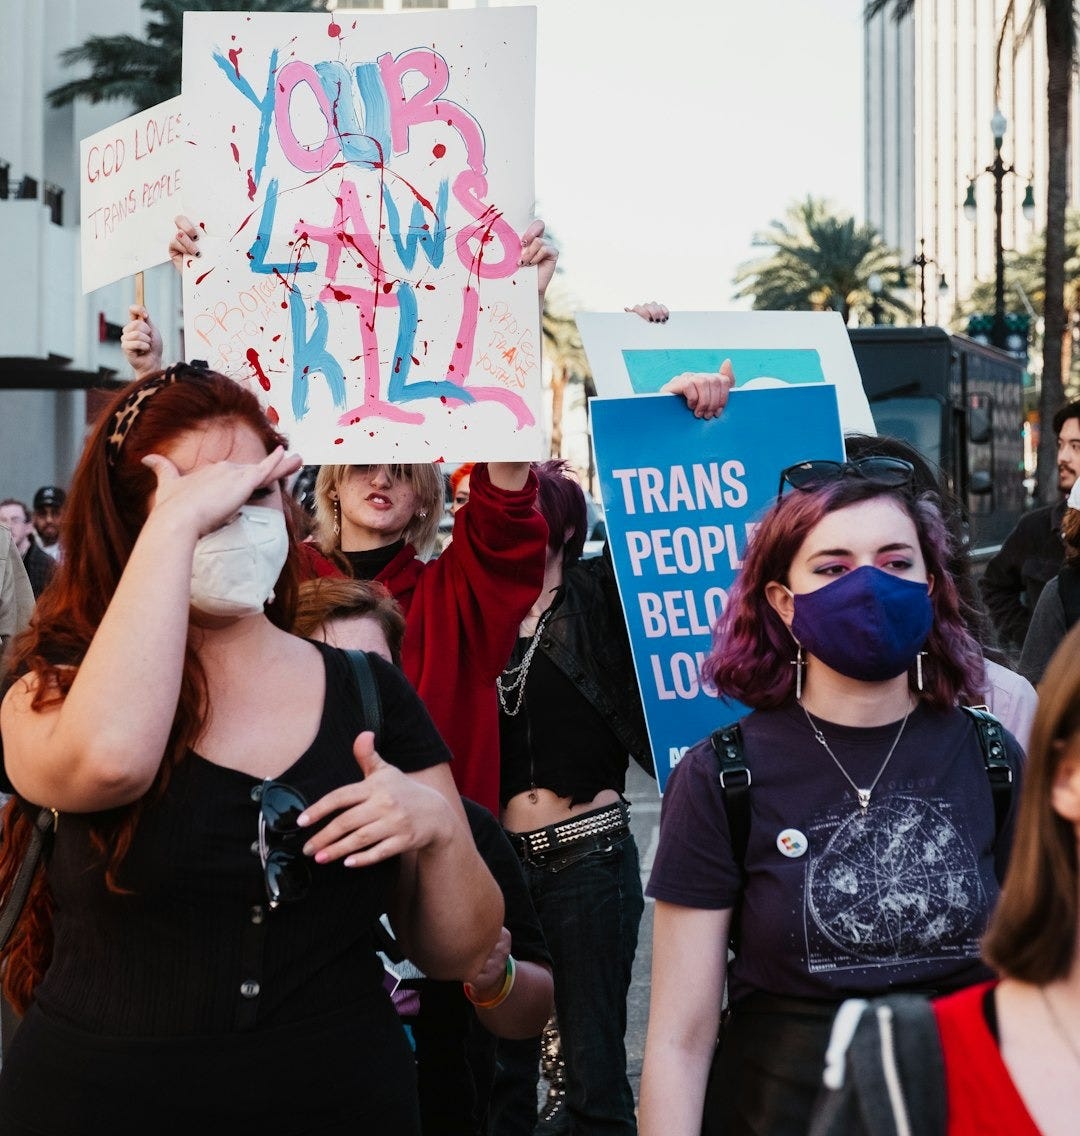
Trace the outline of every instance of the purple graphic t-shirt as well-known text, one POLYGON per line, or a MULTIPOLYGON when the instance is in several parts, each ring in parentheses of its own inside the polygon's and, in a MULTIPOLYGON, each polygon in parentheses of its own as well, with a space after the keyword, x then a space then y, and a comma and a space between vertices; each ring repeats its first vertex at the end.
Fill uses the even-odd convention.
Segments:
MULTIPOLYGON (((979 961, 978 945, 997 894, 1011 842, 1022 754, 1011 734, 1005 737, 1015 776, 1012 808, 997 841, 992 797, 975 726, 962 711, 939 712, 921 705, 914 710, 864 813, 851 786, 812 733, 802 709, 793 702, 775 710, 755 713, 742 720, 746 759, 752 775, 746 892, 742 898, 740 946, 729 975, 733 1002, 754 989, 787 996, 832 999, 908 988, 950 989, 977 981, 988 973, 979 961)), ((707 739, 687 752, 669 779, 663 803, 659 844, 646 894, 688 908, 724 909, 740 903, 741 877, 733 856, 715 756, 707 739)), ((822 732, 843 767, 859 787, 870 786, 897 734, 899 723, 859 729, 819 721, 822 732)))

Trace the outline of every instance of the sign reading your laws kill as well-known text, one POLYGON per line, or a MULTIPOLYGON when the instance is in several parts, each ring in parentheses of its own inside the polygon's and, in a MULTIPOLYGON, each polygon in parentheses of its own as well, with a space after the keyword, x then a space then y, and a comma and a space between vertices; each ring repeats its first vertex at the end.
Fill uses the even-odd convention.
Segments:
POLYGON ((521 238, 532 211, 536 12, 527 8, 386 13, 339 11, 317 14, 186 13, 184 26, 183 99, 192 138, 184 210, 200 227, 200 257, 185 265, 185 328, 188 353, 251 385, 298 451, 311 463, 534 458, 540 454, 540 340, 535 268, 520 268, 521 238))

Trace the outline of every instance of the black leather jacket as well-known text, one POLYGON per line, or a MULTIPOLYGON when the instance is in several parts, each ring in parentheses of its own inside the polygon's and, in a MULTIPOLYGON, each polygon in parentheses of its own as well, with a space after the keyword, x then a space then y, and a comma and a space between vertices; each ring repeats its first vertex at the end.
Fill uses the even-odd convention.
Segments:
POLYGON ((627 633, 610 556, 606 547, 602 556, 579 560, 567 569, 538 647, 580 691, 606 721, 631 756, 651 776, 656 776, 627 633))

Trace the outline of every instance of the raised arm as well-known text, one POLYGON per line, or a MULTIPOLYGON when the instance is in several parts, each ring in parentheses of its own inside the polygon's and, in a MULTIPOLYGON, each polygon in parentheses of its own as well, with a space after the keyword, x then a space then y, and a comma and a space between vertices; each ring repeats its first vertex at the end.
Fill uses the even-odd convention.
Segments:
POLYGON ((37 676, 24 676, 13 685, 0 708, 7 772, 17 791, 31 802, 73 812, 96 811, 128 804, 142 796, 152 783, 165 750, 178 701, 188 624, 193 550, 199 537, 217 528, 259 489, 298 469, 300 459, 286 457, 279 448, 258 464, 214 463, 181 477, 172 462, 158 454, 145 459, 157 476, 158 486, 151 511, 137 539, 118 586, 66 696, 34 710, 37 676))
POLYGON ((162 368, 163 343, 159 330, 152 321, 146 308, 140 305, 130 305, 129 310, 129 321, 123 329, 121 337, 121 347, 125 358, 137 379, 162 368))

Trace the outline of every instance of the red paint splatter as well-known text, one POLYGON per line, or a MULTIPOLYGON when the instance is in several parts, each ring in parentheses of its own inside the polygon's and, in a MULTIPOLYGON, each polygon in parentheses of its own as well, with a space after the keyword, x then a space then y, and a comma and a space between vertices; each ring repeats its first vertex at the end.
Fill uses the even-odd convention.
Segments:
POLYGON ((257 189, 252 173, 252 169, 248 169, 247 173, 248 189, 248 199, 254 201, 257 189))
POLYGON ((238 165, 240 164, 239 153, 237 145, 233 142, 230 144, 234 160, 238 165))
POLYGON ((445 395, 441 395, 443 396, 440 396, 440 401, 445 405, 448 401, 445 395))
POLYGON ((333 442, 334 445, 339 445, 343 444, 344 440, 343 438, 336 438, 333 442))
POLYGON ((330 285, 330 289, 335 299, 342 302, 350 301, 350 293, 336 288, 330 285))
POLYGON ((425 290, 432 291, 436 291, 436 285, 428 283, 429 284, 425 284, 425 290))
POLYGON ((393 288, 393 283, 388 281, 383 284, 382 289, 384 294, 388 294, 392 292, 393 288))
POLYGON ((243 48, 230 48, 228 52, 228 56, 231 63, 233 64, 236 75, 238 79, 240 78, 239 63, 239 56, 242 52, 243 48))
POLYGON ((332 19, 328 27, 328 35, 333 38, 340 36, 342 28, 332 19))
POLYGON ((196 278, 195 285, 200 285, 210 274, 214 270, 215 269, 211 268, 196 278))
POLYGON ((272 405, 268 405, 265 412, 268 419, 272 425, 276 426, 280 423, 280 418, 278 413, 272 405))
POLYGON ((272 337, 272 342, 278 342, 282 337, 280 333, 272 337))
POLYGON ((272 388, 269 380, 262 368, 259 355, 256 349, 252 347, 246 351, 246 357, 255 372, 261 386, 264 391, 268 391, 272 388))
POLYGON ((437 143, 433 148, 433 156, 438 159, 446 155, 446 146, 441 143, 437 143))

